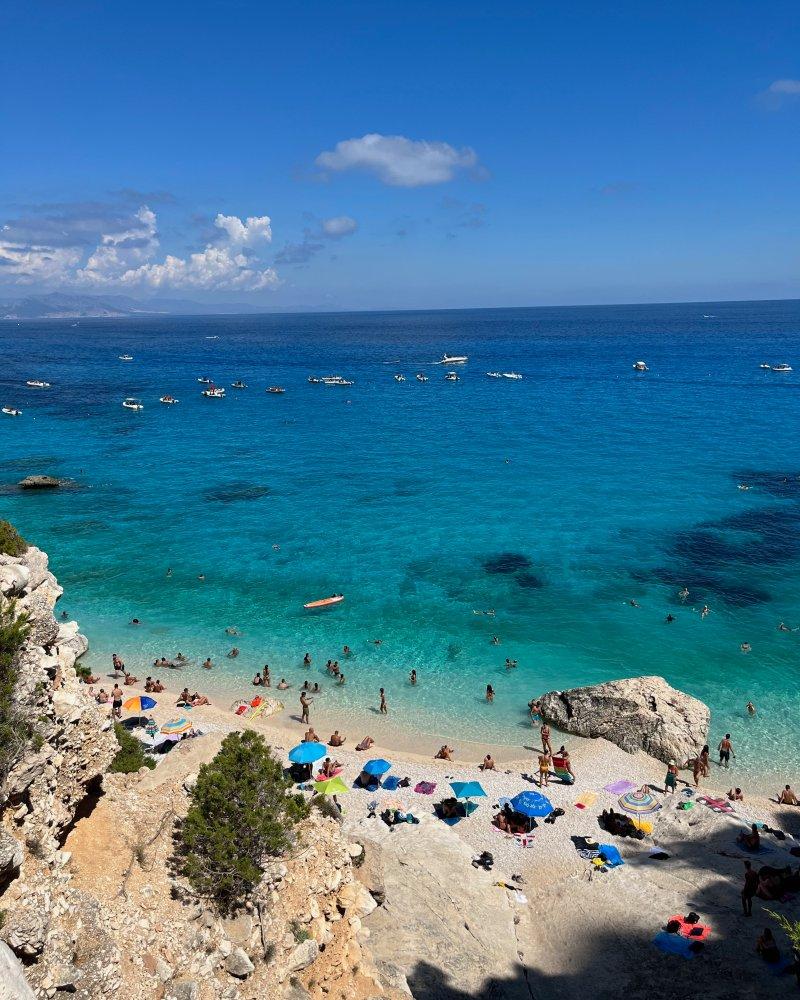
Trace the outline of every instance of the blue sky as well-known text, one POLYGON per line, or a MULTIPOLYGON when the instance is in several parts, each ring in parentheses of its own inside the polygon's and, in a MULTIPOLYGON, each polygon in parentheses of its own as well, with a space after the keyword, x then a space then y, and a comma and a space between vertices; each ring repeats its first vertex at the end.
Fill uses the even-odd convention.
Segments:
POLYGON ((4 296, 54 290, 258 303, 277 308, 399 308, 794 297, 800 293, 797 221, 800 204, 800 17, 793 3, 617 4, 487 3, 361 3, 169 2, 32 2, 2 8, 4 83, 0 111, 4 152, 0 177, 0 291, 4 296))

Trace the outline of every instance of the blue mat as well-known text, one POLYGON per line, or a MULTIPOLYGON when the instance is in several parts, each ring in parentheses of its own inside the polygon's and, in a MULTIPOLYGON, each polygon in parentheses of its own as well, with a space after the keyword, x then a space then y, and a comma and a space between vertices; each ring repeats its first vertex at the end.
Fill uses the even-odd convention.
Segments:
POLYGON ((653 940, 654 945, 666 954, 673 955, 689 959, 694 958, 696 953, 690 949, 691 942, 684 937, 678 934, 670 934, 665 931, 661 931, 653 940))
POLYGON ((400 778, 396 776, 388 776, 383 782, 383 787, 385 790, 392 791, 396 790, 399 786, 400 778))

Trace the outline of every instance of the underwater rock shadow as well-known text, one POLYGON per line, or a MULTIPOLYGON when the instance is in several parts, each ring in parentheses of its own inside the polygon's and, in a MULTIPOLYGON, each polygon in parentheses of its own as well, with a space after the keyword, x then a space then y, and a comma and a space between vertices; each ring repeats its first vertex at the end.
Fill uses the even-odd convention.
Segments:
POLYGON ((267 486, 240 481, 237 481, 204 490, 202 496, 206 501, 223 504, 246 501, 255 501, 263 498, 271 493, 271 489, 267 486))

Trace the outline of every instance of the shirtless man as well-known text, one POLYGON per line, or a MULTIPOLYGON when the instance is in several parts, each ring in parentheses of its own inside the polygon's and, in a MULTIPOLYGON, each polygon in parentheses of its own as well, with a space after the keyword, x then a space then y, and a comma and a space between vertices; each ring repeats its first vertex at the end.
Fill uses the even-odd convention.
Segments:
POLYGON ((288 689, 290 685, 288 683, 285 678, 281 678, 281 680, 276 687, 280 690, 284 690, 288 689))
POLYGON ((483 771, 492 770, 496 770, 496 765, 494 760, 491 754, 487 754, 482 762, 478 767, 483 771))
POLYGON ((203 668, 208 669, 212 669, 213 665, 212 661, 210 657, 207 657, 203 664, 202 663, 203 668))
POLYGON ((447 745, 443 745, 440 749, 435 755, 434 759, 439 759, 443 760, 452 761, 453 748, 452 748, 447 745))
POLYGON ((797 806, 799 804, 797 797, 788 783, 783 790, 779 793, 778 800, 778 804, 797 806))
POLYGON ((329 745, 335 747, 339 747, 343 745, 346 741, 346 737, 341 735, 337 729, 331 736, 329 740, 329 745))
POLYGON ((412 669, 409 676, 409 681, 412 686, 417 684, 417 673, 415 669, 412 669))
POLYGON ((121 719, 123 697, 124 693, 117 682, 115 684, 111 694, 112 702, 112 718, 121 719))
POLYGON ((305 691, 301 691, 300 697, 301 713, 301 723, 310 723, 309 713, 311 701, 307 696, 305 691))
POLYGON ((388 706, 385 694, 384 688, 381 687, 379 690, 380 699, 379 712, 384 715, 388 714, 388 706))
POLYGON ((736 757, 731 741, 730 733, 726 733, 724 738, 720 742, 718 747, 719 755, 719 760, 720 766, 724 765, 726 769, 729 767, 730 756, 736 757))
POLYGON ((152 688, 153 693, 160 693, 164 691, 164 684, 159 680, 161 679, 157 678, 153 681, 152 688))

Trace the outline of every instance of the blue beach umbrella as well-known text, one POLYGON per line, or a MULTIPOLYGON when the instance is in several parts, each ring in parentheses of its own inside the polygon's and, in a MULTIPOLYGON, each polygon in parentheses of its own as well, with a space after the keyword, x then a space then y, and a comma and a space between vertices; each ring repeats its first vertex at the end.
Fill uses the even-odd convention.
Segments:
POLYGON ((527 790, 520 793, 511 799, 511 808, 516 812, 527 817, 543 817, 548 815, 553 811, 553 807, 550 801, 545 796, 538 792, 530 790, 527 790))
POLYGON ((475 781, 467 782, 451 782, 450 784, 456 798, 461 799, 465 799, 481 797, 486 797, 486 793, 479 782, 475 781))
POLYGON ((387 772, 392 767, 391 763, 383 759, 374 759, 367 762, 364 766, 363 770, 366 774, 374 776, 379 776, 387 772))
POLYGON ((293 747, 288 756, 291 762, 301 764, 309 764, 321 759, 327 755, 327 749, 323 744, 316 742, 305 742, 293 747))

